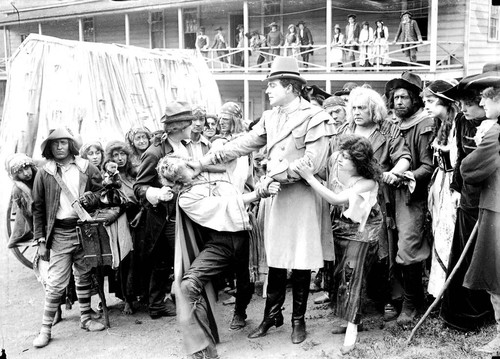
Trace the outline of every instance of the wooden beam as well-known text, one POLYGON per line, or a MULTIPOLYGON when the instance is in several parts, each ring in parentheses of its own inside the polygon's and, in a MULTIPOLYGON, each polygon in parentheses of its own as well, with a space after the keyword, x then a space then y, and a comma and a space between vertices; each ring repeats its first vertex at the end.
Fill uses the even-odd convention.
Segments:
POLYGON ((326 71, 329 72, 331 71, 330 67, 331 61, 331 55, 330 46, 332 42, 332 0, 326 0, 326 46, 327 44, 326 51, 326 60, 327 62, 326 71))
POLYGON ((179 7, 178 10, 178 30, 179 44, 179 48, 182 49, 184 48, 184 35, 183 16, 183 9, 179 7))
POLYGON ((84 41, 84 33, 83 18, 79 18, 78 20, 79 36, 79 41, 84 41))
POLYGON ((129 14, 127 13, 125 13, 125 18, 124 16, 125 24, 125 43, 126 45, 130 45, 130 29, 129 14))
POLYGON ((38 24, 38 31, 39 35, 43 35, 42 28, 42 24, 40 21, 38 24))
POLYGON ((438 0, 431 0, 430 13, 429 12, 430 22, 430 70, 433 74, 436 70, 437 54, 438 30, 438 0))
MULTIPOLYGON (((249 1, 245 0, 243 4, 243 18, 244 34, 247 34, 249 31, 249 15, 248 2, 249 1)), ((248 48, 249 44, 248 39, 245 35, 244 37, 244 55, 243 53, 244 59, 245 69, 245 73, 248 73, 248 68, 250 59, 249 54, 248 48)), ((245 113, 247 113, 248 112, 247 107, 247 103, 245 103, 245 113)), ((245 99, 247 95, 245 91, 245 99)), ((244 89, 246 90, 249 88, 247 87, 244 89)))

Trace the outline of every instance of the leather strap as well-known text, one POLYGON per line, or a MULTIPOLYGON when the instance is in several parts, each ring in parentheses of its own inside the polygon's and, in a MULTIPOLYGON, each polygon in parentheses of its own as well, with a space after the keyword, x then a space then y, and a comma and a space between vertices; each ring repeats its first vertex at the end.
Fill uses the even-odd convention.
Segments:
POLYGON ((80 220, 84 221, 88 221, 92 220, 92 218, 87 211, 83 208, 79 202, 73 195, 67 186, 64 182, 59 174, 59 167, 56 172, 54 174, 54 178, 61 188, 61 189, 71 202, 71 205, 76 212, 80 220))

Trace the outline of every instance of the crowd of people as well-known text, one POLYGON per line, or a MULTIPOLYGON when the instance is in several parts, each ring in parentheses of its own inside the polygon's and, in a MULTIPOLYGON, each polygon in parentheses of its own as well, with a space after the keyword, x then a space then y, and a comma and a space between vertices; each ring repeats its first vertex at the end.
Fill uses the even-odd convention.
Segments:
MULTIPOLYGON (((334 68, 347 67, 356 67, 389 66, 392 62, 389 53, 389 45, 400 42, 408 63, 417 63, 418 43, 422 43, 423 39, 417 22, 410 11, 404 11, 401 15, 401 21, 395 36, 391 42, 389 35, 389 28, 385 25, 383 20, 377 20, 372 28, 368 20, 358 24, 356 14, 348 14, 344 33, 339 24, 335 24, 331 43, 328 48, 330 55, 330 66, 334 68)), ((239 24, 236 29, 236 48, 245 48, 245 37, 248 38, 249 54, 255 53, 257 57, 257 65, 267 61, 269 67, 276 56, 294 57, 301 60, 301 66, 307 69, 309 66, 310 58, 314 53, 314 42, 312 33, 303 20, 295 24, 289 24, 286 31, 282 32, 275 21, 266 26, 270 29, 266 34, 261 34, 258 29, 244 34, 244 26, 239 24)), ((198 31, 196 46, 197 51, 207 57, 210 49, 214 50, 220 61, 228 63, 229 59, 228 50, 224 50, 230 47, 225 40, 220 26, 215 29, 216 33, 211 46, 209 37, 205 34, 206 28, 202 25, 198 31)), ((232 64, 239 66, 244 66, 244 49, 233 56, 232 64)))
POLYGON ((465 331, 476 330, 495 318, 498 332, 491 342, 477 350, 490 353, 500 350, 500 269, 496 264, 500 255, 499 235, 500 221, 500 65, 486 65, 483 72, 457 81, 436 80, 425 85, 418 75, 408 71, 386 83, 383 95, 366 85, 347 84, 331 96, 315 86, 307 86, 295 58, 277 56, 267 77, 266 93, 272 107, 251 123, 243 121, 243 112, 239 104, 226 101, 216 114, 207 114, 203 107, 181 101, 169 102, 161 121, 163 129, 154 133, 142 126, 132 127, 123 140, 84 143, 67 128, 53 129, 40 146, 45 162, 37 166, 26 154, 14 154, 7 159, 6 168, 14 183, 13 197, 19 209, 9 246, 33 237, 41 260, 49 261, 41 329, 33 344, 37 349, 49 344, 63 294, 73 278, 81 313, 81 327, 89 332, 105 329, 91 307, 94 274, 86 262, 76 231, 77 221, 114 209, 105 226, 117 224, 118 244, 126 249, 123 238, 130 238, 129 250, 122 252, 107 273, 111 288, 124 302, 124 313, 133 314, 137 299, 147 303, 151 319, 177 315, 187 353, 194 358, 217 358, 218 331, 214 318, 215 293, 228 283, 234 284, 235 306, 230 328, 236 330, 246 327, 247 310, 257 282, 265 278, 266 299, 262 322, 247 335, 255 340, 284 324, 283 308, 287 285, 292 287, 291 342, 296 345, 307 339, 306 314, 310 290, 323 290, 314 303, 329 303, 339 322, 332 326, 332 334, 344 334, 343 355, 355 349, 358 331, 363 330, 363 309, 368 298, 378 304, 383 319, 407 328, 425 307, 426 296, 443 297, 440 315, 446 325, 465 331), (468 241, 474 241, 448 287, 444 287, 468 241), (429 273, 426 289, 423 277, 429 273))

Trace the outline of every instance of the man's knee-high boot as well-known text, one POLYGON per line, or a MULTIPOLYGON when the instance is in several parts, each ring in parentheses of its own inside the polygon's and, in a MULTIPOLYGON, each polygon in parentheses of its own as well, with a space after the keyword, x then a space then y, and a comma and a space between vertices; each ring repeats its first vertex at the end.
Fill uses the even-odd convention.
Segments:
POLYGON ((422 271, 422 263, 420 262, 409 265, 402 266, 404 297, 402 309, 397 321, 401 325, 408 325, 413 321, 417 313, 417 309, 422 306, 424 293, 423 294, 422 271))
POLYGON ((306 338, 305 315, 307 307, 307 301, 309 293, 309 288, 311 276, 311 270, 293 270, 292 273, 293 301, 292 326, 293 330, 291 338, 293 343, 296 344, 303 342, 306 338))
POLYGON ((258 328, 257 328, 248 335, 249 338, 258 338, 266 335, 268 330, 273 326, 280 327, 283 323, 283 316, 281 310, 285 300, 286 292, 287 269, 282 269, 270 267, 269 269, 268 278, 267 295, 263 321, 261 323, 258 328))

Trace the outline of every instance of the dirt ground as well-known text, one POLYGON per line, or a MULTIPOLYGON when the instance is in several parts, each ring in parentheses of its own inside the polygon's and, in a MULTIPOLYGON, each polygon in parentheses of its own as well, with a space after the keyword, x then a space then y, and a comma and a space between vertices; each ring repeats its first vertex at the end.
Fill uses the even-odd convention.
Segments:
MULTIPOLYGON (((181 334, 174 318, 151 319, 144 308, 140 308, 134 315, 128 316, 121 313, 123 304, 112 296, 108 297, 110 313, 111 328, 103 332, 88 333, 79 329, 79 313, 78 304, 74 305, 72 310, 63 310, 63 321, 54 326, 51 343, 43 349, 34 349, 31 344, 39 329, 42 316, 44 294, 32 271, 22 265, 6 247, 5 222, 0 221, 0 348, 4 348, 8 358, 184 358, 181 334)), ((344 335, 332 335, 331 330, 333 318, 327 305, 314 305, 313 298, 318 294, 311 294, 306 317, 308 338, 299 345, 291 345, 290 336, 291 295, 289 291, 285 305, 285 325, 277 329, 272 328, 266 337, 252 340, 247 338, 248 333, 259 324, 262 318, 264 299, 255 294, 248 310, 247 327, 239 331, 228 330, 232 315, 233 306, 223 306, 222 301, 228 298, 227 294, 222 295, 217 306, 217 312, 221 342, 217 349, 222 359, 237 358, 309 358, 341 358, 340 351, 344 335)), ((443 358, 492 358, 474 353, 473 348, 483 344, 492 338, 494 330, 493 324, 478 333, 466 334, 448 330, 435 318, 430 318, 420 330, 412 344, 408 346, 405 342, 410 332, 391 325, 385 327, 380 314, 376 312, 364 319, 366 331, 360 332, 358 348, 345 358, 396 358, 400 359, 443 358)), ((0 196, 0 203, 6 203, 4 191, 0 196)), ((0 218, 5 218, 5 210, 0 207, 0 218)), ((93 299, 93 308, 97 306, 97 299, 93 299)))

